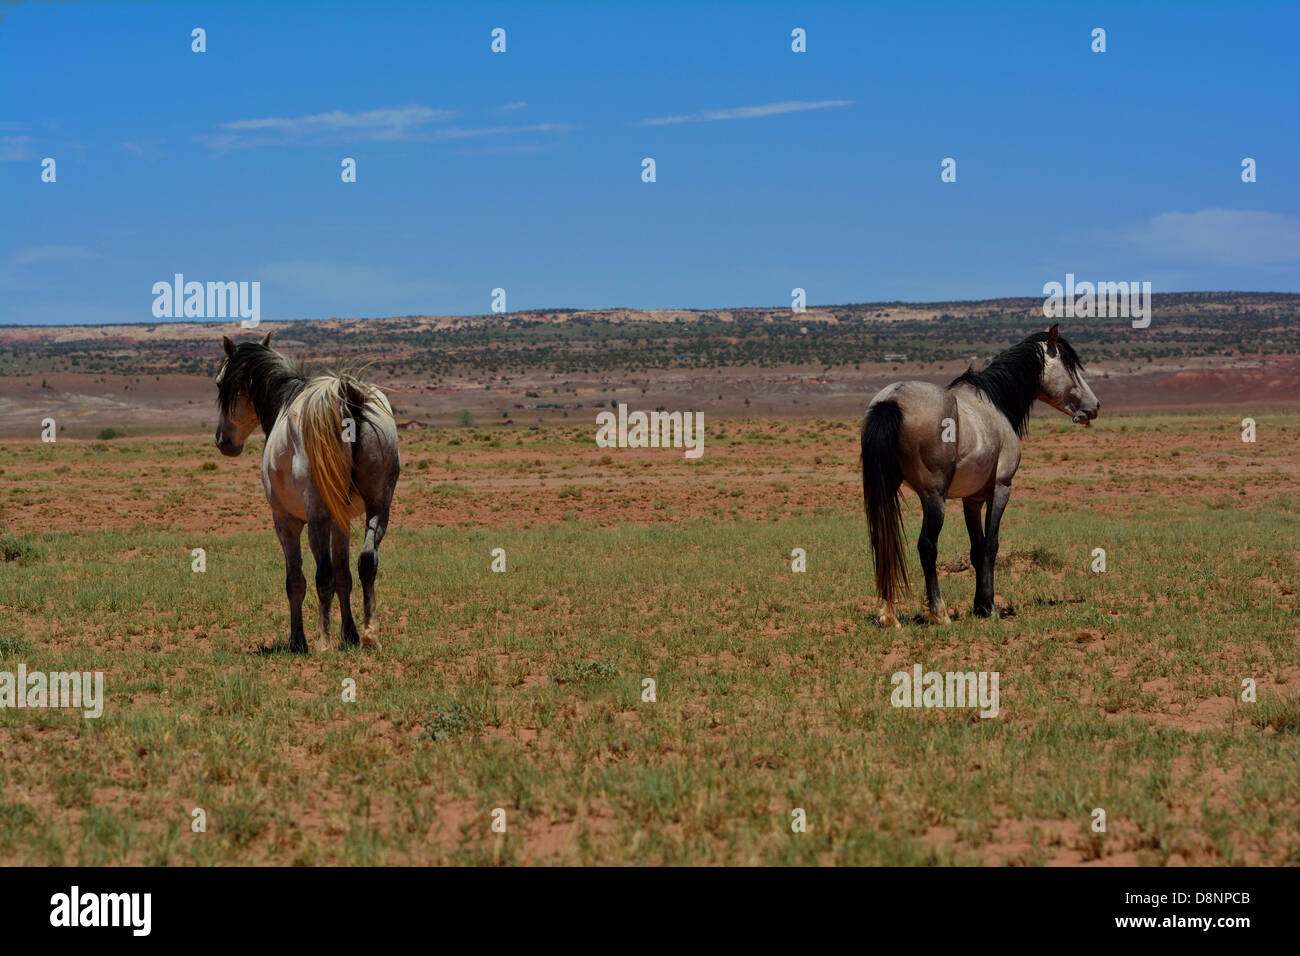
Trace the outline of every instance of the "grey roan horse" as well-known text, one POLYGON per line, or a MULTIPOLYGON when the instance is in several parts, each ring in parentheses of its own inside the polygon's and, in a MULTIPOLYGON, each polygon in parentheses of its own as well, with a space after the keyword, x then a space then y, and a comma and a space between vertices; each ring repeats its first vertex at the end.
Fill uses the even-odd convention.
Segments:
POLYGON ((396 428, 389 402, 380 390, 341 372, 310 374, 269 347, 269 332, 262 341, 236 344, 223 335, 225 358, 216 378, 220 414, 214 442, 225 456, 239 456, 248 435, 260 424, 267 438, 262 457, 262 480, 286 562, 286 587, 291 615, 290 651, 307 651, 302 618, 306 583, 302 570, 301 532, 305 524, 316 565, 316 588, 320 604, 320 651, 330 648, 330 609, 334 595, 339 599, 344 641, 375 648, 374 586, 378 565, 377 549, 386 531, 393 492, 400 473, 396 428), (358 563, 364 602, 364 629, 359 635, 350 606, 349 531, 351 519, 365 513, 365 539, 358 563))
POLYGON ((1086 426, 1098 415, 1099 402, 1082 376, 1083 365, 1055 325, 998 354, 981 372, 970 369, 945 387, 917 381, 890 384, 871 401, 861 433, 864 499, 874 557, 877 592, 884 603, 878 619, 883 626, 901 626, 894 606, 908 582, 902 540, 903 522, 897 494, 904 481, 921 499, 923 517, 918 549, 926 583, 929 620, 942 623, 951 621, 940 593, 937 571, 937 542, 944 520, 945 500, 961 498, 971 546, 970 559, 976 573, 974 613, 985 617, 994 611, 994 566, 997 554, 999 525, 1021 457, 1021 438, 1026 433, 1031 407, 1038 398, 1086 426))

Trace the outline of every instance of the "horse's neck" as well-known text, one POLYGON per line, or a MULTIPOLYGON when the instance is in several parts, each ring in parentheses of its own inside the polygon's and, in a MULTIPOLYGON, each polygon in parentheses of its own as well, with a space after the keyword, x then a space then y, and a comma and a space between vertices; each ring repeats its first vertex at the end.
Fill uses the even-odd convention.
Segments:
MULTIPOLYGON (((1023 434, 1035 397, 1030 396, 1027 403, 1023 401, 1025 396, 1021 394, 1008 382, 1000 388, 991 388, 976 380, 962 379, 949 387, 954 390, 965 389, 969 395, 981 397, 988 402, 994 412, 1003 417, 1017 434, 1023 434)), ((996 360, 980 374, 985 374, 996 365, 996 360)))
POLYGON ((265 433, 269 434, 276 421, 283 415, 301 393, 308 380, 286 368, 270 375, 262 402, 254 406, 265 433))

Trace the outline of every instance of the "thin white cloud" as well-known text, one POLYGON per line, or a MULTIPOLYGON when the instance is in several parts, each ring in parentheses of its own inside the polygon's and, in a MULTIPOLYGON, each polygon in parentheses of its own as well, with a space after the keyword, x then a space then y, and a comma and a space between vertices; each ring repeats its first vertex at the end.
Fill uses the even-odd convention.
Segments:
POLYGON ((28 248, 21 251, 14 256, 11 261, 13 265, 24 266, 52 262, 91 258, 96 258, 100 255, 92 250, 79 246, 62 244, 50 244, 28 248))
POLYGON ((459 155, 470 156, 484 156, 518 154, 529 154, 541 152, 553 147, 532 141, 515 141, 491 146, 464 148, 457 151, 459 155))
MULTIPOLYGON (((406 106, 351 113, 336 110, 302 117, 273 117, 232 121, 219 125, 218 132, 194 138, 217 152, 259 146, 342 138, 372 140, 456 140, 530 133, 560 132, 579 128, 571 124, 547 123, 514 126, 504 125, 475 128, 458 127, 429 129, 430 125, 459 116, 455 111, 437 110, 419 106, 406 106)), ((522 102, 508 105, 503 109, 522 108, 528 104, 522 102)))
POLYGON ((119 144, 120 148, 139 157, 153 159, 159 158, 163 155, 159 147, 164 141, 160 139, 145 141, 124 141, 119 144))
POLYGON ((267 145, 266 141, 258 144, 236 134, 213 134, 194 136, 193 140, 207 146, 215 152, 225 152, 229 150, 240 148, 246 148, 256 145, 267 145))
POLYGON ((503 111, 512 111, 526 108, 529 104, 525 101, 520 101, 516 102, 508 103, 499 108, 503 111))
POLYGON ((230 121, 219 125, 220 132, 194 138, 217 151, 247 147, 334 138, 376 141, 386 141, 423 138, 427 126, 456 117, 457 112, 413 105, 383 108, 353 113, 337 110, 297 117, 268 117, 230 121))
POLYGON ((0 161, 24 161, 34 158, 34 154, 30 148, 31 137, 25 136, 10 136, 0 137, 0 161))
POLYGON ((325 131, 331 132, 396 133, 417 126, 457 116, 454 111, 438 110, 420 106, 377 109, 358 113, 349 113, 339 110, 295 118, 268 118, 236 121, 221 124, 220 128, 228 130, 261 130, 272 129, 291 134, 308 134, 325 131))
POLYGON ((523 133, 567 131, 578 128, 571 124, 542 123, 522 126, 502 126, 482 128, 452 128, 440 129, 433 134, 436 139, 461 139, 523 133))
POLYGON ((1208 208, 1194 212, 1166 212, 1122 230, 1121 237, 1147 254, 1158 258, 1208 263, 1238 267, 1265 268, 1300 262, 1300 217, 1259 211, 1208 208))
POLYGON ((837 108, 852 105, 852 100, 833 100, 831 101, 785 101, 753 106, 722 109, 706 110, 690 114, 668 116, 644 119, 631 124, 637 126, 658 126, 684 123, 752 119, 805 111, 837 108))

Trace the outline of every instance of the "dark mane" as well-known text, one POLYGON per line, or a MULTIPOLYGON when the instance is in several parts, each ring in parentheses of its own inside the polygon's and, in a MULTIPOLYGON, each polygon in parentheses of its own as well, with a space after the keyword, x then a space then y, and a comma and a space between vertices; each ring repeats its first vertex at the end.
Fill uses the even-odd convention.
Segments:
MULTIPOLYGON (((1006 417, 1018 435, 1023 436, 1027 430, 1031 408, 1038 392, 1038 384, 1044 365, 1044 352, 1039 346, 1048 340, 1048 332, 1038 332, 994 357, 982 371, 968 370, 949 384, 949 389, 963 383, 970 384, 987 397, 1006 417)), ((1084 367, 1072 346, 1062 337, 1058 336, 1056 342, 1057 353, 1069 373, 1076 378, 1084 367)))
POLYGON ((218 403, 223 413, 229 415, 239 394, 245 391, 255 409, 264 432, 269 434, 282 408, 296 397, 310 378, 308 371, 298 362, 290 360, 266 346, 245 341, 236 346, 233 356, 226 359, 218 376, 218 403))

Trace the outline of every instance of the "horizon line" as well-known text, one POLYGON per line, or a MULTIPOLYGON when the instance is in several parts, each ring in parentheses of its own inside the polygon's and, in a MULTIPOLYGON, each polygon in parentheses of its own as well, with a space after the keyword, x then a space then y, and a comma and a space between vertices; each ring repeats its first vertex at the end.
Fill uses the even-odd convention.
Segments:
MULTIPOLYGON (((752 305, 665 307, 649 308, 622 306, 607 306, 594 308, 564 307, 542 307, 495 313, 411 313, 398 315, 273 318, 261 319, 258 327, 267 323, 385 321, 404 319, 485 319, 519 317, 544 313, 592 313, 615 312, 652 313, 661 312, 790 311, 789 304, 776 305, 752 305)), ((87 328, 177 325, 208 326, 239 325, 243 320, 237 316, 229 319, 160 319, 113 322, 14 322, 0 321, 0 328, 87 328)), ((900 299, 818 304, 806 304, 804 312, 839 308, 857 308, 881 306, 932 306, 1007 302, 1023 300, 1042 301, 1043 295, 1014 295, 986 298, 929 300, 910 300, 900 299)), ((1300 298, 1300 292, 1264 290, 1228 290, 1153 291, 1152 297, 1216 295, 1281 296, 1300 298)), ((792 315, 804 314, 791 311, 792 315)))

